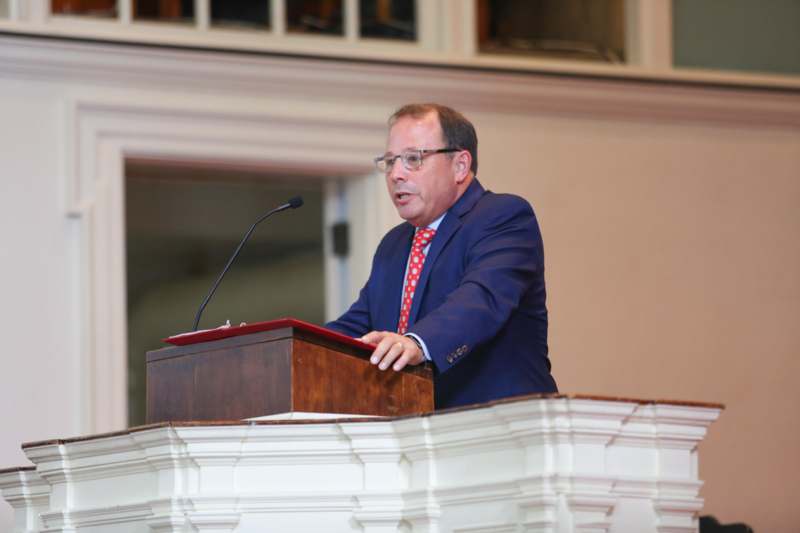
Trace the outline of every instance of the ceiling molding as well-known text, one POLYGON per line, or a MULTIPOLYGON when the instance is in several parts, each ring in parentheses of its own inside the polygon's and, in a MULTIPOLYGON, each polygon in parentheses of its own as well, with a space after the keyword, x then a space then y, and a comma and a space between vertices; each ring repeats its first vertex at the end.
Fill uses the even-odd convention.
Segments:
MULTIPOLYGON (((186 93, 215 95, 219 98, 248 98, 263 102, 279 99, 329 101, 346 105, 373 106, 377 114, 384 116, 386 111, 410 100, 441 101, 466 110, 515 115, 564 115, 588 118, 760 127, 800 128, 800 91, 664 84, 627 79, 598 79, 526 73, 488 72, 402 65, 249 55, 164 48, 69 42, 0 36, 0 78, 31 78, 70 84, 105 86, 161 92, 158 98, 169 98, 168 92, 181 99, 186 93)), ((342 113, 341 128, 347 129, 347 113, 342 113)))

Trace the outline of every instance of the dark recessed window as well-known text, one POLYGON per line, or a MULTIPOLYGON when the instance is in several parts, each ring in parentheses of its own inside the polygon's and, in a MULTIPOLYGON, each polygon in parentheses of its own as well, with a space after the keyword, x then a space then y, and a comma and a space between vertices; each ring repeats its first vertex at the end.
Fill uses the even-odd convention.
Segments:
POLYGON ((768 2, 754 2, 750 0, 707 0, 700 2, 693 0, 673 0, 673 54, 675 67, 745 71, 784 74, 800 74, 800 3, 796 0, 772 0, 768 2))
POLYGON ((211 24, 215 26, 219 26, 248 29, 265 29, 270 27, 270 0, 211 0, 211 24))
POLYGON ((477 0, 479 50, 484 53, 522 55, 547 58, 585 60, 620 63, 625 61, 625 31, 624 0, 477 0))
POLYGON ((129 416, 129 425, 145 424, 145 352, 164 347, 160 339, 191 329, 196 311, 250 225, 267 211, 294 196, 303 195, 304 205, 301 212, 291 210, 275 216, 257 227, 206 308, 199 328, 214 328, 229 321, 233 324, 250 323, 291 316, 321 325, 325 319, 325 276, 323 242, 324 178, 282 175, 251 170, 238 170, 129 160, 125 166, 125 195, 129 416))
POLYGON ((416 40, 416 25, 415 0, 360 0, 360 33, 361 37, 395 39, 412 41, 416 40))
POLYGON ((343 35, 343 0, 286 0, 287 30, 292 33, 343 35))
MULTIPOLYGON (((113 18, 117 16, 117 0, 51 0, 51 13, 58 15, 75 15, 106 18, 113 18)), ((4 2, 0 0, 0 10, 1 12, 4 2)))
POLYGON ((133 18, 137 20, 143 20, 178 23, 193 23, 195 14, 194 9, 194 0, 133 0, 133 18))

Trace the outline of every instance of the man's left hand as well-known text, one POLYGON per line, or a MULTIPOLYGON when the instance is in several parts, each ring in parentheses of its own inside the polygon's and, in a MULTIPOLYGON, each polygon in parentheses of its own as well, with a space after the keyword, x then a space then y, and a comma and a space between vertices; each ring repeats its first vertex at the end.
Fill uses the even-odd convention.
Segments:
POLYGON ((425 357, 418 345, 410 338, 393 332, 383 331, 373 331, 358 339, 365 343, 377 345, 370 358, 370 362, 378 366, 380 370, 387 370, 391 364, 394 371, 400 371, 407 365, 417 365, 426 361, 425 357))

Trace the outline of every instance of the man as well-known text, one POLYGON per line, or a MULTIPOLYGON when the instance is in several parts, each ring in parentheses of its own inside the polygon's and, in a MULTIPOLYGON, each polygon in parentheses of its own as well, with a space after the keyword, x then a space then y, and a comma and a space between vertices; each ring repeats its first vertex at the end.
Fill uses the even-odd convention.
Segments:
POLYGON ((383 239, 375 253, 370 277, 354 305, 341 317, 327 327, 377 345, 370 360, 382 370, 398 370, 430 360, 434 365, 435 404, 437 409, 481 402, 513 395, 556 391, 547 354, 547 311, 545 305, 543 249, 538 225, 530 205, 520 197, 486 192, 475 177, 477 170, 477 136, 471 123, 457 111, 437 104, 410 104, 399 109, 390 119, 386 154, 375 159, 378 168, 385 172, 388 191, 399 214, 406 222, 394 227, 383 239))

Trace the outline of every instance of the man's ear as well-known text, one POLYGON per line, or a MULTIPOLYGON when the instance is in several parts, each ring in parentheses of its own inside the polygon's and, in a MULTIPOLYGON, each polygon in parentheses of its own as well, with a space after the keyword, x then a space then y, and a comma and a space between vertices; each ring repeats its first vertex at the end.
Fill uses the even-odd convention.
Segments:
POLYGON ((455 174, 455 180, 457 184, 461 184, 469 176, 472 159, 470 152, 466 150, 462 150, 455 155, 453 159, 453 163, 455 174))

